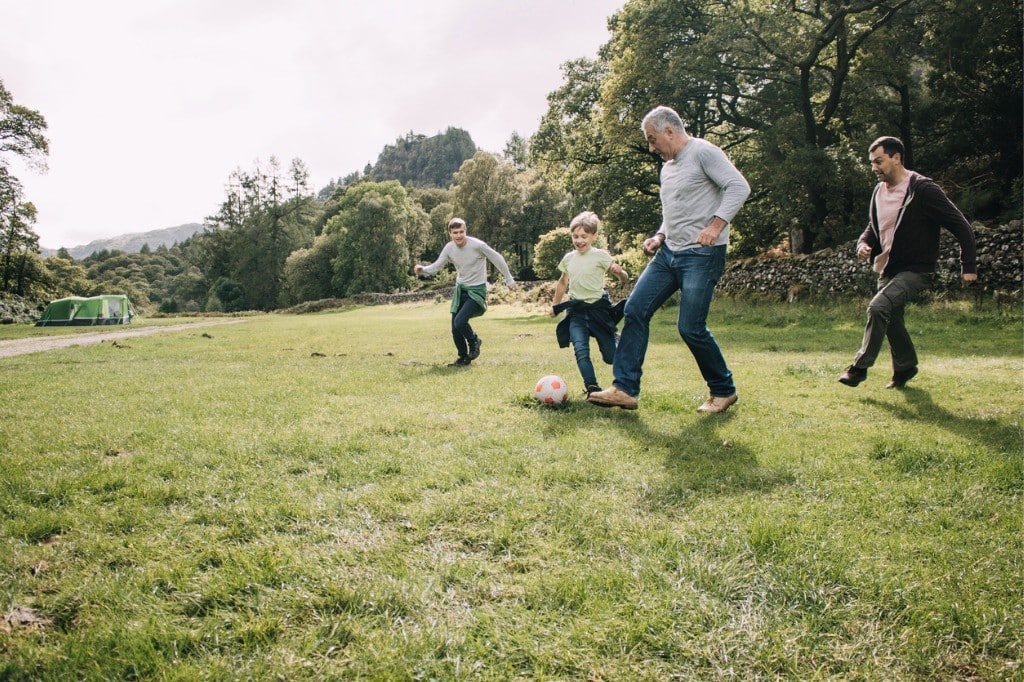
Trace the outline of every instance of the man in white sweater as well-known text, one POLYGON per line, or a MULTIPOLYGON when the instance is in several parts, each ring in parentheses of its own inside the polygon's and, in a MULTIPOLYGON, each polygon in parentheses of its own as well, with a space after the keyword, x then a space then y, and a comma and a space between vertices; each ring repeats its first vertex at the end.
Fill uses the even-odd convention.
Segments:
POLYGON ((642 369, 649 338, 649 323, 654 314, 677 290, 681 295, 677 322, 679 333, 693 355, 711 395, 697 410, 706 413, 723 412, 738 400, 732 374, 714 337, 705 324, 715 286, 724 270, 730 223, 750 194, 749 184, 720 148, 702 139, 689 136, 679 115, 670 107, 658 106, 646 115, 641 126, 651 151, 663 159, 659 186, 664 219, 657 232, 643 243, 644 251, 655 254, 638 280, 625 306, 624 324, 613 362, 614 385, 608 389, 590 394, 587 399, 596 404, 631 409, 637 409, 642 369))
POLYGON ((452 336, 459 357, 448 366, 457 367, 469 366, 480 354, 481 340, 469 324, 470 319, 484 314, 486 310, 487 282, 487 261, 491 262, 501 273, 509 289, 514 290, 516 285, 504 257, 482 240, 468 236, 466 222, 460 218, 454 218, 447 224, 451 241, 447 243, 434 263, 427 265, 417 264, 414 268, 416 275, 433 276, 448 264, 454 265, 457 273, 456 284, 451 305, 452 325, 452 336))

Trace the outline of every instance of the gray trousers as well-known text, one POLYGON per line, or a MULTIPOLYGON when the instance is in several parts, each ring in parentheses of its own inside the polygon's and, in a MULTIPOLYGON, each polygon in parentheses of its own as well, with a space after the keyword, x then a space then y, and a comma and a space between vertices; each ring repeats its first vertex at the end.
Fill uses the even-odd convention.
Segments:
POLYGON ((867 310, 867 320, 861 346, 854 358, 853 366, 865 369, 873 366, 879 353, 884 339, 888 339, 894 369, 897 373, 917 366, 918 361, 914 345, 904 323, 905 306, 932 285, 932 275, 926 273, 900 272, 890 278, 880 277, 876 294, 869 304, 867 310))

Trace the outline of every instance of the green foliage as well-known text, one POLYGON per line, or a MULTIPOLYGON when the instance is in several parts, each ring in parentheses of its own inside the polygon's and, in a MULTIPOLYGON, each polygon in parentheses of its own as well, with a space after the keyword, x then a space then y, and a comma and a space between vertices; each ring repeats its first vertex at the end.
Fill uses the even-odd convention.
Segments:
POLYGON ((336 240, 327 235, 321 235, 315 239, 311 248, 294 251, 287 259, 283 275, 282 292, 282 305, 289 306, 304 302, 330 298, 334 292, 331 285, 333 274, 332 264, 337 257, 336 240))
POLYGON ((609 76, 608 61, 580 59, 563 64, 564 84, 548 96, 549 108, 530 144, 531 161, 548 182, 567 191, 570 216, 583 209, 593 210, 600 214, 610 242, 629 241, 633 234, 651 234, 660 222, 660 208, 657 189, 658 166, 655 158, 648 154, 639 129, 639 120, 627 131, 612 132, 604 127, 602 89, 609 76))
POLYGON ((524 200, 524 190, 518 179, 518 173, 512 164, 500 160, 491 153, 481 151, 465 162, 456 175, 451 195, 456 214, 466 220, 469 234, 482 239, 498 251, 505 251, 515 243, 515 217, 521 213, 524 200))
POLYGON ((332 290, 339 296, 349 296, 364 292, 387 292, 407 288, 412 281, 410 274, 415 254, 420 253, 427 240, 428 217, 421 207, 413 201, 397 181, 380 182, 363 182, 347 189, 339 202, 339 211, 326 225, 325 234, 336 242, 337 255, 332 262, 332 290))
POLYGON ((1024 84, 1020 71, 1024 58, 1024 4, 1019 0, 946 0, 937 3, 937 11, 923 13, 919 20, 927 27, 921 47, 930 66, 926 76, 927 98, 922 101, 920 122, 915 126, 918 168, 941 181, 952 198, 968 216, 977 219, 1012 219, 1021 217, 1022 197, 1020 190, 1024 152, 1024 84))
POLYGON ((225 278, 220 278, 215 284, 211 290, 211 296, 215 298, 217 307, 216 310, 226 312, 236 312, 250 309, 251 307, 246 298, 246 292, 244 287, 240 284, 225 278))
POLYGON ((950 179, 950 194, 974 217, 1020 215, 1020 196, 1011 189, 1021 174, 1021 3, 984 0, 980 6, 961 0, 891 3, 873 0, 856 5, 832 0, 808 5, 777 0, 741 4, 707 0, 633 0, 610 20, 611 38, 596 61, 578 60, 564 65, 564 85, 549 95, 549 109, 530 145, 533 162, 553 182, 564 184, 577 204, 600 212, 614 241, 652 231, 657 222, 657 163, 648 153, 638 128, 642 116, 657 103, 678 109, 691 133, 723 146, 751 182, 754 192, 732 229, 738 245, 748 254, 787 240, 794 252, 806 253, 846 241, 863 223, 866 197, 872 183, 864 162, 868 142, 882 134, 898 134, 917 155, 925 172, 950 179), (964 121, 979 121, 977 133, 964 134, 964 121))
POLYGON ((277 158, 271 157, 266 166, 257 161, 252 171, 234 170, 229 180, 227 197, 217 214, 208 219, 212 229, 192 239, 189 248, 191 258, 200 265, 209 282, 225 277, 245 289, 245 298, 252 309, 269 310, 279 306, 286 259, 294 251, 311 245, 320 211, 314 200, 308 194, 308 173, 302 160, 293 159, 287 177, 283 176, 277 158))
POLYGON ((482 239, 507 256, 510 268, 517 277, 532 278, 533 247, 538 237, 552 227, 568 220, 568 200, 564 190, 533 170, 518 171, 513 163, 499 159, 493 154, 480 152, 463 164, 456 176, 456 182, 451 193, 454 214, 464 218, 471 234, 482 239))
POLYGON ((47 125, 42 115, 14 102, 11 94, 0 80, 0 291, 29 296, 41 294, 50 276, 38 260, 39 239, 31 227, 36 217, 36 207, 25 199, 21 183, 9 170, 12 156, 18 157, 32 167, 45 168, 45 157, 48 153, 48 141, 45 135, 47 125))
POLYGON ((558 227, 542 235, 537 242, 534 252, 533 268, 538 277, 542 279, 556 279, 560 276, 557 267, 562 258, 573 249, 571 233, 568 227, 558 227))

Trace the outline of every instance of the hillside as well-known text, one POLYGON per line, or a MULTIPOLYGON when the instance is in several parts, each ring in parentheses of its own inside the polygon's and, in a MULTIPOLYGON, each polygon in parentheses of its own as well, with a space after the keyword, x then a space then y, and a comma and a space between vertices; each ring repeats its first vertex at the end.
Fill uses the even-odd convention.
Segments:
MULTIPOLYGON (((105 239, 100 239, 92 241, 87 244, 66 248, 71 256, 77 260, 84 258, 95 252, 105 250, 115 250, 132 253, 140 251, 143 245, 147 244, 151 249, 155 249, 162 245, 168 246, 185 241, 194 234, 203 230, 205 225, 199 223, 190 223, 172 227, 159 229, 145 232, 125 234, 105 239)), ((43 257, 47 257, 56 253, 57 249, 45 248, 41 250, 43 257)))

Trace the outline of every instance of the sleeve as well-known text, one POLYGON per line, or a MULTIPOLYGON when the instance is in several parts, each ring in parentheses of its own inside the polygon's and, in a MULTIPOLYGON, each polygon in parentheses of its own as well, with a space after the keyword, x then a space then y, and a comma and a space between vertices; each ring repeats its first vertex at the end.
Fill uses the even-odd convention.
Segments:
POLYGON ((977 274, 976 257, 976 244, 973 231, 970 224, 962 213, 952 202, 941 188, 932 181, 924 184, 920 191, 926 194, 929 217, 937 224, 949 231, 959 242, 961 254, 962 271, 967 274, 977 274))
POLYGON ((480 246, 481 250, 489 261, 500 271, 507 285, 513 285, 515 283, 508 266, 504 258, 501 254, 485 243, 481 241, 480 246))
POLYGON ((569 257, 572 252, 567 252, 560 260, 557 266, 557 271, 564 274, 568 274, 567 266, 569 257))
POLYGON ((446 265, 451 262, 449 255, 449 242, 442 250, 436 261, 430 265, 424 266, 421 272, 427 275, 432 276, 436 274, 446 265))
POLYGON ((732 221, 752 192, 748 182, 727 156, 724 151, 717 147, 709 144, 701 158, 706 175, 722 190, 722 197, 719 207, 715 210, 714 214, 728 223, 732 221))
POLYGON ((871 197, 868 210, 869 214, 867 224, 857 241, 856 249, 862 244, 869 246, 873 255, 876 255, 881 252, 881 245, 880 240, 874 226, 874 220, 875 200, 878 190, 878 185, 876 184, 871 197))

